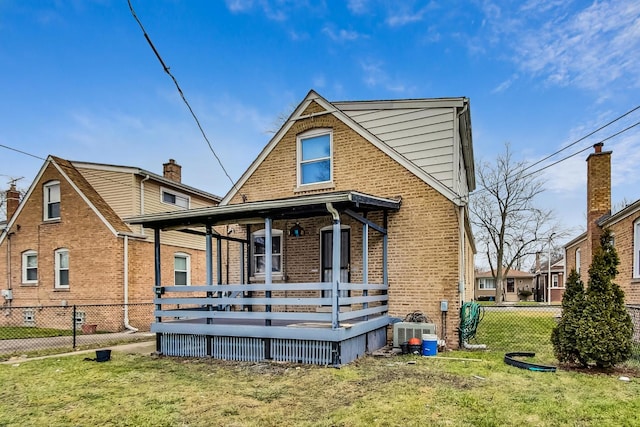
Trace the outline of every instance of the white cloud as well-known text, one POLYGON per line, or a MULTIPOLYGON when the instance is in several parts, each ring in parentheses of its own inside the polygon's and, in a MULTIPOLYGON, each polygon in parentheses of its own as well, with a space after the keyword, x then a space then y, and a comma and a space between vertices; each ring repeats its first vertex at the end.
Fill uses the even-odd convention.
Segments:
POLYGON ((388 91, 400 94, 405 94, 412 93, 416 90, 415 86, 405 84, 405 83, 397 79, 391 78, 384 69, 381 61, 368 60, 366 61, 362 61, 360 65, 363 71, 363 80, 366 85, 370 87, 382 87, 388 91))
POLYGON ((354 14, 360 15, 365 13, 368 12, 369 8, 369 1, 367 0, 348 0, 347 5, 348 9, 354 14))
POLYGON ((350 30, 342 29, 336 31, 332 26, 326 25, 321 31, 326 34, 331 40, 338 42, 350 41, 354 41, 360 38, 365 37, 355 31, 350 30))
POLYGON ((387 19, 384 21, 391 27, 399 27, 422 21, 427 13, 428 12, 438 7, 435 2, 431 2, 424 6, 416 10, 413 8, 413 4, 410 2, 394 2, 389 9, 389 13, 387 19))
POLYGON ((265 15, 269 19, 275 21, 285 21, 288 17, 286 11, 291 9, 295 4, 294 2, 280 1, 274 2, 274 4, 268 0, 225 0, 228 9, 234 13, 248 13, 253 11, 254 7, 259 8, 265 15))
POLYGON ((501 83, 490 92, 493 93, 501 93, 507 90, 514 82, 514 81, 518 79, 518 75, 516 74, 501 83))
POLYGON ((522 17, 514 20, 498 7, 490 3, 485 4, 484 9, 486 20, 501 40, 509 42, 514 53, 513 59, 521 69, 532 75, 542 77, 548 84, 562 86, 575 86, 592 90, 601 90, 616 81, 624 87, 640 87, 640 62, 632 53, 640 51, 640 3, 635 0, 623 0, 595 2, 586 8, 574 9, 572 3, 553 0, 532 0, 510 15, 522 17))

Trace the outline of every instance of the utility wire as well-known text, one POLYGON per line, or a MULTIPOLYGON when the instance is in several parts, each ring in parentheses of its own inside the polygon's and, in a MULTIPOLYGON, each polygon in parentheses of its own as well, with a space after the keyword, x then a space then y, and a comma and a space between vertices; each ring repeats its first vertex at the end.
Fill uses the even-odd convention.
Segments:
POLYGON ((539 164, 561 152, 575 145, 609 126, 618 121, 637 110, 640 109, 640 104, 634 108, 621 115, 595 130, 588 134, 582 137, 568 145, 536 162, 530 165, 523 169, 524 172, 529 169, 538 164, 539 164))
POLYGON ((3 144, 0 144, 0 147, 13 151, 44 161, 45 159, 39 156, 11 147, 7 146, 3 144))
MULTIPOLYGON (((522 179, 538 173, 546 169, 577 155, 591 148, 591 146, 589 146, 577 152, 576 152, 561 159, 523 176, 519 178, 522 179)), ((596 143, 602 143, 615 137, 639 125, 640 125, 640 122, 637 122, 631 125, 624 129, 601 140, 596 143)), ((526 167, 523 171, 527 169, 526 167)))
POLYGON ((151 40, 139 18, 138 18, 132 5, 131 0, 127 0, 132 15, 140 27, 146 40, 165 71, 171 78, 182 99, 186 105, 197 125, 210 150, 214 156, 235 190, 241 194, 234 181, 230 176, 219 157, 215 151, 198 118, 184 94, 176 78, 172 74, 169 67, 167 66, 151 40))

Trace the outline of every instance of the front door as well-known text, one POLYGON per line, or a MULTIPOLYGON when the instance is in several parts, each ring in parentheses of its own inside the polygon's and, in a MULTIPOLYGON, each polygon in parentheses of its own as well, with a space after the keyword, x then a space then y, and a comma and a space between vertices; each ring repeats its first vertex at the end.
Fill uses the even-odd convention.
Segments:
MULTIPOLYGON (((333 249, 333 229, 321 230, 321 273, 323 282, 332 282, 333 267, 332 263, 333 259, 332 253, 333 249)), ((345 228, 341 230, 340 267, 340 283, 350 283, 350 229, 345 228)), ((340 297, 349 297, 349 291, 340 291, 340 297)), ((332 291, 323 291, 323 297, 331 297, 332 291)))

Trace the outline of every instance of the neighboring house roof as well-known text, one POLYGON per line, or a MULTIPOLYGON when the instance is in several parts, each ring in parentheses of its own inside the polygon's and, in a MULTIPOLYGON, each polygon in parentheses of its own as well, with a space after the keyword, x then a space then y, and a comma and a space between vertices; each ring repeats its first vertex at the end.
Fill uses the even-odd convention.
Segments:
MULTIPOLYGON (((110 230, 116 235, 119 233, 130 234, 133 232, 95 190, 76 168, 67 160, 50 155, 44 163, 16 211, 5 228, 9 230, 18 217, 20 213, 36 187, 40 182, 42 176, 49 165, 53 165, 59 172, 64 179, 69 183, 110 230)), ((4 240, 6 233, 3 233, 0 237, 0 244, 4 240)))
POLYGON ((218 203, 221 201, 221 197, 201 190, 166 178, 161 175, 139 168, 130 166, 116 165, 78 161, 69 161, 72 165, 78 168, 128 173, 144 177, 148 176, 154 180, 164 185, 168 186, 187 192, 194 194, 218 203))
MULTIPOLYGON (((311 90, 285 123, 269 142, 221 202, 222 205, 228 204, 237 193, 239 188, 245 183, 297 120, 327 114, 331 114, 433 188, 458 205, 465 203, 466 194, 458 194, 450 184, 437 178, 438 166, 434 166, 434 161, 427 164, 411 148, 429 143, 429 138, 434 137, 433 127, 440 119, 444 122, 433 109, 450 108, 449 114, 453 114, 453 129, 444 129, 441 138, 457 138, 456 131, 461 135, 462 159, 466 174, 465 179, 469 192, 475 189, 474 163, 471 136, 470 114, 468 108, 470 101, 466 98, 453 98, 375 101, 343 102, 331 103, 315 92, 311 90), (326 111, 307 115, 302 115, 313 101, 326 111), (459 117, 461 129, 456 125, 459 117), (427 126, 431 132, 423 132, 427 126)), ((461 162, 455 152, 439 153, 452 164, 452 170, 457 171, 461 162)), ((437 141, 435 145, 429 144, 429 155, 438 155, 437 141)))
MULTIPOLYGON (((639 212, 640 212, 640 198, 634 202, 626 206, 626 207, 615 213, 601 218, 597 221, 598 226, 603 227, 609 227, 626 218, 639 212)), ((563 246, 565 249, 578 243, 579 243, 587 238, 587 234, 588 233, 584 232, 572 240, 568 242, 563 246)))
MULTIPOLYGON (((504 279, 509 278, 533 278, 535 275, 532 273, 522 271, 518 270, 513 270, 511 269, 506 276, 503 277, 504 279)), ((493 272, 489 271, 482 272, 476 272, 476 278, 494 278, 493 272)))

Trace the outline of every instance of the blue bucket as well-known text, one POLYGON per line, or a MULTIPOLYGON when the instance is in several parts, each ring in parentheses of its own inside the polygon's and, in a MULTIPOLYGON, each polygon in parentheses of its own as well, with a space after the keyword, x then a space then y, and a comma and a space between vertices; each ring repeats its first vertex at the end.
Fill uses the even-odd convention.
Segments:
POLYGON ((437 335, 433 334, 422 334, 422 343, 421 354, 424 356, 433 356, 437 355, 437 335))

